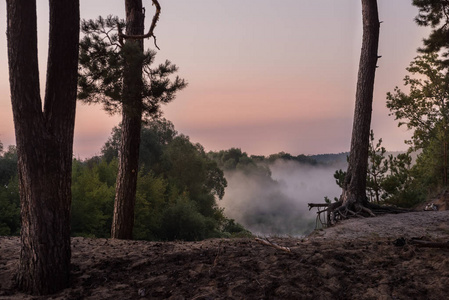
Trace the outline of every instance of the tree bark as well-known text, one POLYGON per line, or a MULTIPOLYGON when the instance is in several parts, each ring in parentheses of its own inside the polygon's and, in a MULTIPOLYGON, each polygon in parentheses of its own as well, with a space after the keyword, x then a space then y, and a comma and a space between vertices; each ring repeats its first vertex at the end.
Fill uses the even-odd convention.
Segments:
POLYGON ((448 153, 447 131, 449 130, 447 129, 448 123, 448 116, 447 109, 445 103, 445 99, 441 99, 441 105, 442 109, 441 110, 443 114, 443 119, 442 117, 443 125, 443 146, 442 144, 443 150, 442 148, 443 156, 443 185, 445 188, 448 184, 448 161, 447 157, 448 153))
MULTIPOLYGON (((119 239, 132 239, 132 234, 134 222, 134 213, 138 168, 142 110, 142 92, 143 88, 142 75, 142 69, 143 63, 140 57, 143 52, 143 40, 139 39, 127 39, 125 43, 127 50, 123 81, 122 137, 119 158, 119 167, 116 185, 116 195, 115 199, 113 221, 111 231, 111 237, 119 239)), ((141 0, 126 0, 125 4, 126 8, 126 34, 132 36, 143 35, 144 31, 144 17, 141 0)))
POLYGON ((374 86, 375 73, 378 58, 379 24, 377 2, 376 0, 362 0, 363 32, 362 46, 359 67, 352 135, 350 152, 347 172, 344 183, 342 195, 338 204, 347 209, 352 209, 359 210, 368 203, 366 196, 366 183, 368 160, 368 155, 372 106, 374 86))
POLYGON ((70 221, 72 152, 77 86, 77 73, 79 30, 79 0, 50 0, 50 25, 46 93, 43 111, 40 95, 37 50, 36 0, 7 0, 7 24, 8 54, 11 96, 18 156, 18 168, 22 216, 21 239, 22 243, 18 273, 16 277, 18 288, 25 292, 35 294, 50 294, 67 287, 69 283, 70 265, 70 221))

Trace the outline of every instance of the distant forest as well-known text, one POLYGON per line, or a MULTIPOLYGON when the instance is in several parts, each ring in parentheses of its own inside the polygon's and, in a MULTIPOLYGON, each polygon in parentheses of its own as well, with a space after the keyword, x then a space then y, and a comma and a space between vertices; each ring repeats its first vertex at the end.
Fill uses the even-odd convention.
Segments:
MULTIPOLYGON (((217 202, 223 198, 227 184, 223 171, 240 170, 265 177, 272 181, 268 165, 278 160, 285 160, 313 166, 334 164, 346 160, 346 154, 330 154, 310 156, 302 155, 295 156, 283 152, 267 156, 250 156, 236 148, 222 151, 206 153, 202 145, 192 143, 187 136, 178 133, 171 122, 163 119, 153 121, 142 129, 138 177, 134 234, 136 239, 155 240, 198 240, 214 237, 246 236, 251 234, 233 219, 228 219, 223 209, 218 207, 217 202)), ((85 159, 73 158, 72 177, 72 206, 71 229, 73 236, 97 237, 110 237, 118 162, 121 128, 115 126, 111 135, 101 150, 101 155, 85 159)), ((6 149, 1 148, 0 165, 0 235, 18 235, 20 231, 20 204, 17 169, 17 152, 15 146, 10 146, 6 149)))
MULTIPOLYGON (((256 155, 249 155, 237 148, 207 153, 201 145, 192 143, 188 137, 177 132, 171 122, 164 119, 157 119, 144 126, 141 132, 140 158, 139 163, 134 233, 135 239, 152 240, 198 240, 215 237, 235 237, 252 235, 249 231, 232 219, 226 218, 226 212, 217 205, 226 192, 227 182, 225 176, 226 172, 237 171, 264 179, 265 185, 277 184, 271 177, 270 165, 279 160, 292 162, 313 167, 326 167, 345 168, 348 153, 309 155, 293 155, 283 152, 266 156, 256 155)), ((101 151, 101 155, 85 159, 73 158, 72 177, 72 209, 71 226, 72 236, 96 237, 109 238, 114 202, 121 128, 116 126, 101 151)), ((404 176, 403 171, 410 168, 410 164, 404 166, 402 172, 398 166, 398 156, 387 155, 374 145, 371 149, 371 165, 374 169, 390 164, 383 172, 374 172, 381 185, 377 187, 369 186, 366 194, 374 201, 372 195, 377 192, 383 196, 379 201, 407 206, 423 200, 425 193, 421 193, 420 197, 411 199, 409 193, 415 189, 405 189, 405 184, 409 184, 410 176, 404 176), (372 164, 381 157, 381 163, 372 164)), ((0 235, 18 235, 20 231, 20 205, 17 170, 17 154, 15 145, 1 151, 0 162, 0 235)), ((292 217, 291 226, 304 226, 304 221, 292 217)), ((340 170, 335 173, 336 184, 339 180, 340 170)), ((368 181, 373 183, 372 176, 368 172, 368 181)), ((254 221, 271 222, 263 219, 254 221)))

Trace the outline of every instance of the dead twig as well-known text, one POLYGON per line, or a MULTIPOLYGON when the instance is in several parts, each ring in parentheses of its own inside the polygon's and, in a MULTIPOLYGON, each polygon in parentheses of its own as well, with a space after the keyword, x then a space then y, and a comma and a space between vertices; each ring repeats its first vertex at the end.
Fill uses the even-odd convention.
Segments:
POLYGON ((156 37, 154 34, 154 30, 159 19, 159 18, 161 11, 161 7, 158 1, 159 0, 152 0, 153 4, 156 8, 156 11, 154 16, 153 17, 151 25, 147 34, 141 35, 131 35, 123 34, 120 26, 118 26, 120 43, 123 44, 123 39, 143 39, 153 37, 154 39, 154 43, 156 48, 160 50, 160 49, 157 45, 156 41, 156 37))
POLYGON ((221 253, 221 247, 222 241, 220 241, 218 245, 217 253, 214 260, 213 264, 210 268, 209 271, 209 275, 213 274, 212 273, 212 271, 216 266, 218 262, 219 257, 221 253))
POLYGON ((287 247, 281 246, 277 244, 264 239, 256 238, 255 237, 255 241, 261 244, 265 245, 270 246, 279 250, 280 250, 284 251, 288 253, 292 253, 289 247, 287 247))
POLYGON ((216 256, 214 260, 213 266, 214 268, 217 264, 219 256, 221 252, 221 245, 222 241, 220 241, 218 245, 218 248, 216 256))

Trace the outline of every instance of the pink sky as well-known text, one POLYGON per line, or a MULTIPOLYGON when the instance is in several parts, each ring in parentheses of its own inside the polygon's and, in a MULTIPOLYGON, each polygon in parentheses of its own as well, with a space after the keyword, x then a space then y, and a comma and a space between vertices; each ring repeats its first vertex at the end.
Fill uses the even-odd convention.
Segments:
MULTIPOLYGON (((178 94, 177 99, 164 108, 165 117, 173 122, 178 131, 190 136, 192 141, 201 143, 207 150, 218 150, 238 147, 250 154, 268 154, 284 151, 294 155, 343 152, 349 150, 357 73, 361 41, 361 1, 349 0, 322 0, 312 1, 290 0, 277 1, 271 0, 205 0, 171 1, 160 0, 162 12, 156 31, 159 46, 158 61, 168 59, 179 66, 179 75, 189 81, 189 86, 178 94)), ((385 94, 397 85, 401 86, 408 65, 428 30, 415 26, 413 19, 417 13, 410 0, 379 0, 380 17, 382 21, 379 53, 382 57, 377 71, 373 111, 373 127, 376 137, 383 137, 384 145, 390 151, 407 149, 403 142, 410 134, 397 126, 385 107, 385 94)), ((97 106, 87 106, 78 104, 74 150, 76 157, 88 157, 99 153, 111 130, 120 120, 120 116, 110 117, 97 106)), ((6 36, 2 35, 0 47, 0 140, 6 145, 14 143, 14 137, 7 68, 6 36)), ((94 18, 111 14, 124 16, 124 0, 81 0, 81 18, 94 18)), ((48 13, 48 1, 38 1, 39 48, 42 86, 44 84, 47 47, 48 13)), ((6 19, 5 2, 0 5, 0 32, 5 33, 6 19)), ((149 0, 145 0, 148 23, 151 19, 153 11, 149 0)), ((154 42, 148 41, 147 46, 152 47, 154 42)))

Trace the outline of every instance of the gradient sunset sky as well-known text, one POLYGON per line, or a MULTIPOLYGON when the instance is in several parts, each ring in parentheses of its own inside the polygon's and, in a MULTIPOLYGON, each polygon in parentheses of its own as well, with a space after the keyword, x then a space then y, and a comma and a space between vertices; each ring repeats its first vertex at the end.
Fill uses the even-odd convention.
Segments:
MULTIPOLYGON (((178 94, 177 99, 163 108, 165 118, 171 120, 179 132, 189 136, 193 142, 199 142, 208 150, 219 150, 237 147, 250 154, 265 155, 285 151, 294 155, 344 152, 349 150, 362 31, 360 0, 160 0, 162 13, 155 32, 160 50, 157 55, 158 62, 168 59, 179 67, 179 75, 188 81, 189 86, 178 94)), ((413 20, 417 13, 410 0, 378 0, 381 26, 378 69, 376 75, 372 128, 377 138, 382 137, 384 146, 391 151, 407 149, 403 142, 411 133, 399 127, 385 106, 385 94, 401 85, 408 66, 429 30, 417 26, 413 20)), ((120 116, 109 116, 98 106, 88 106, 78 103, 75 133, 74 156, 83 158, 99 154, 113 127, 119 123, 120 116)), ((0 7, 0 80, 0 140, 6 145, 15 143, 9 92, 6 35, 6 5, 4 0, 0 7)), ((88 19, 112 14, 124 17, 124 0, 81 0, 81 19, 88 19)), ((39 53, 41 72, 41 90, 44 91, 48 28, 48 1, 38 0, 39 53)), ((151 21, 154 10, 150 0, 145 0, 147 27, 151 21)), ((146 46, 154 49, 153 40, 147 40, 146 46)))

